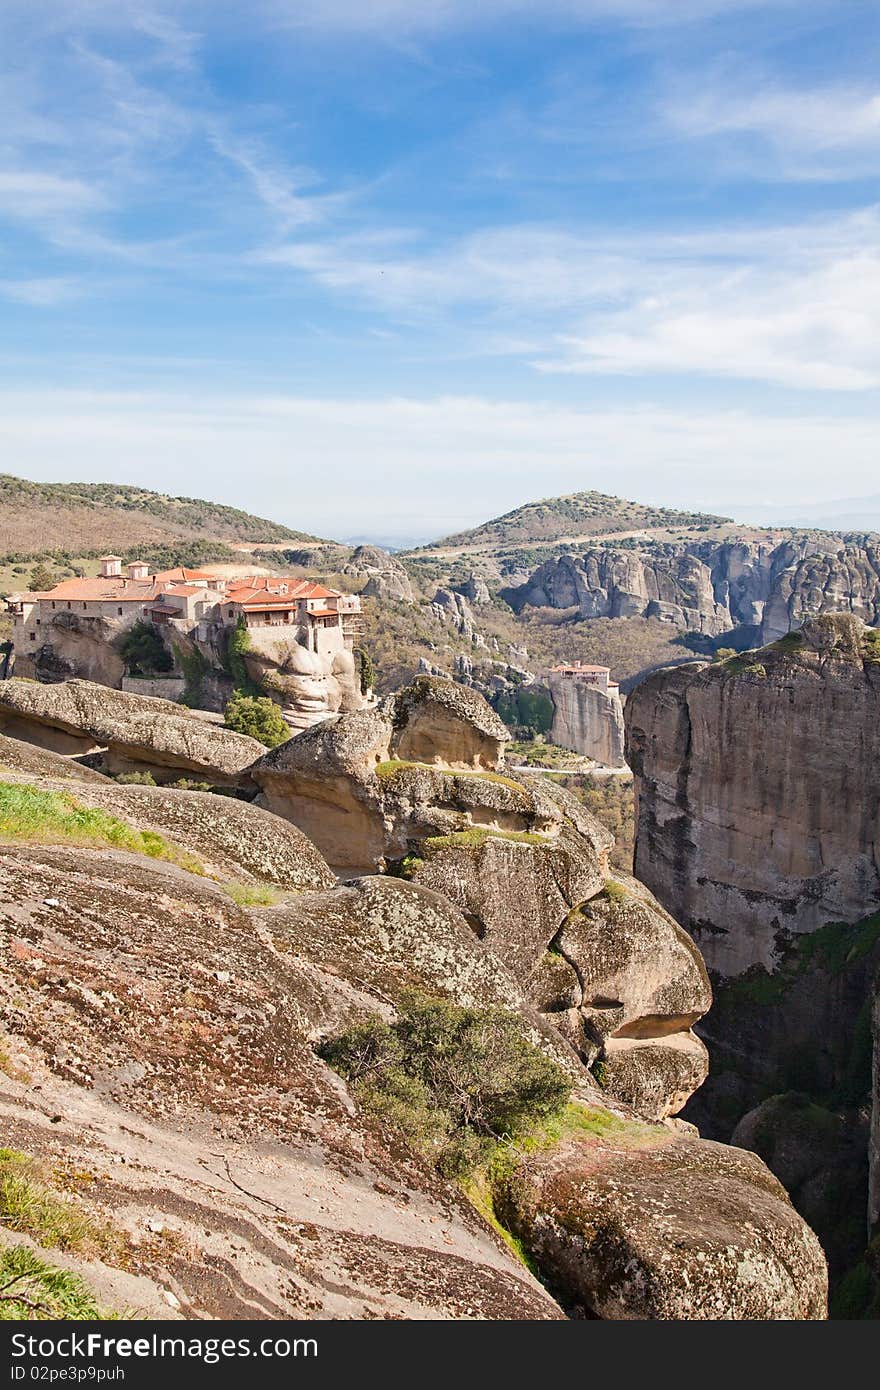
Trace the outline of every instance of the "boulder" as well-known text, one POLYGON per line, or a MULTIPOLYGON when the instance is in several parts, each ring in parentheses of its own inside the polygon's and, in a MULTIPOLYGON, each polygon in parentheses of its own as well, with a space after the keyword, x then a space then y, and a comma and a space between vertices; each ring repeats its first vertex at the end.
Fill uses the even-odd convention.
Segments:
POLYGON ((564 1019, 562 1031, 585 1061, 592 1064, 606 1094, 626 1103, 646 1118, 661 1120, 678 1113, 708 1075, 708 1055, 704 1044, 689 1030, 711 1005, 711 990, 703 961, 690 939, 641 886, 630 880, 625 884, 612 881, 567 916, 530 985, 529 996, 535 1006, 554 1018, 559 1013, 564 1019))
POLYGON ((0 777, 8 771, 28 775, 66 781, 89 782, 95 785, 106 785, 107 779, 100 773, 79 763, 73 758, 56 753, 19 739, 0 734, 0 777))
POLYGON ((571 1141, 524 1158, 496 1195, 496 1209, 571 1312, 604 1319, 717 1320, 812 1320, 826 1317, 827 1275, 824 1257, 815 1236, 791 1206, 783 1187, 754 1155, 713 1143, 622 1124, 597 1138, 571 1141))
POLYGON ((834 1111, 820 1105, 803 1092, 787 1092, 767 1098, 740 1119, 733 1133, 732 1143, 758 1154, 785 1187, 796 1208, 821 1239, 833 1275, 842 1275, 860 1260, 865 1244, 865 1192, 867 1176, 868 1122, 866 1114, 843 1110, 834 1111))
POLYGON ((148 771, 158 780, 169 781, 192 775, 218 786, 249 787, 248 767, 266 751, 260 742, 223 728, 210 717, 167 701, 115 690, 86 681, 72 680, 50 685, 14 678, 0 682, 0 731, 51 751, 75 755, 101 752, 103 768, 114 774, 137 771, 148 771))
POLYGON ((362 597, 410 603, 414 602, 415 597, 409 574, 403 565, 380 547, 372 545, 361 545, 355 549, 343 572, 356 578, 366 577, 366 583, 361 592, 362 597))

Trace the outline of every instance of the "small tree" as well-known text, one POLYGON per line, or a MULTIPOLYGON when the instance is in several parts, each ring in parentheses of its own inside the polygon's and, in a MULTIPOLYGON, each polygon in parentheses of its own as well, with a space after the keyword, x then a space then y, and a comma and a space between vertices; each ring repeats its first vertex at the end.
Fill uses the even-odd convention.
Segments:
POLYGON ((271 749, 291 737, 291 730, 283 719, 279 708, 270 698, 249 696, 237 690, 231 697, 225 708, 224 721, 227 728, 256 739, 271 749))
POLYGON ((364 648, 358 648, 355 654, 358 658, 359 666, 360 692, 365 695, 373 689, 375 682, 375 668, 369 652, 364 648))
POLYGON ((260 696, 259 686, 249 676, 244 655, 251 649, 251 641, 244 617, 239 616, 236 626, 229 634, 227 646, 226 664, 233 681, 236 695, 260 696))
POLYGON ((173 669, 174 663, 173 658, 156 630, 151 624, 138 619, 120 639, 118 649, 130 674, 149 674, 167 672, 173 669))
POLYGON ((51 589, 55 584, 55 578, 51 570, 43 563, 37 563, 31 571, 29 582, 30 590, 39 592, 51 589))

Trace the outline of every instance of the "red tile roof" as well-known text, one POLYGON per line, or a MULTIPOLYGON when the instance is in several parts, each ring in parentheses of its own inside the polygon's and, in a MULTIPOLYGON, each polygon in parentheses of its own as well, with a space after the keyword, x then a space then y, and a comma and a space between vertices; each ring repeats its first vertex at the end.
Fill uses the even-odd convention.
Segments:
POLYGON ((179 567, 159 572, 152 576, 158 583, 186 582, 196 580, 217 582, 218 578, 214 573, 208 571, 179 567))

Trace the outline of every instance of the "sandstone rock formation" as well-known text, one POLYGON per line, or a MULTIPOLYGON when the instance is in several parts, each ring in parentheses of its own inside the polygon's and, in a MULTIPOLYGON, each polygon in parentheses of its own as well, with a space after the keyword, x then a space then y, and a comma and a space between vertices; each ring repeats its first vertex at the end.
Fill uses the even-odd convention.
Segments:
POLYGON ((615 1086, 647 1117, 672 1113, 686 1079, 672 1052, 689 1049, 689 1024, 709 1000, 696 950, 638 883, 605 883, 609 837, 573 798, 552 783, 518 782, 502 774, 503 729, 474 693, 429 679, 373 710, 344 715, 281 746, 306 750, 296 767, 321 822, 315 786, 332 784, 378 815, 377 843, 409 847, 410 836, 465 821, 470 832, 424 836, 422 866, 437 871, 449 853, 439 890, 418 881, 421 868, 405 855, 413 879, 370 876, 337 888, 318 854, 293 827, 241 801, 167 789, 46 778, 43 768, 19 768, 8 777, 74 795, 194 851, 201 864, 163 862, 125 851, 33 843, 0 846, 0 1001, 4 1022, 0 1103, 5 1141, 88 1178, 75 1196, 112 1228, 111 1254, 81 1270, 135 1308, 190 1317, 559 1317, 559 1308, 473 1208, 383 1121, 370 1120, 314 1052, 314 1043, 374 1014, 390 1019, 413 987, 463 1004, 506 1007, 526 1036, 566 1063, 574 1089, 561 1134, 530 1153, 515 1151, 493 1183, 491 1206, 508 1221, 567 1310, 602 1317, 813 1317, 823 1313, 823 1263, 809 1234, 758 1160, 716 1149, 664 1124, 644 1123, 616 1098, 615 1086), (249 911, 229 897, 228 879, 291 891, 273 906, 249 911), (500 817, 533 829, 491 834, 486 820, 500 817), (604 1056, 604 1094, 585 1064, 604 1056), (508 925, 498 883, 511 874, 508 925), (376 800, 377 765, 394 787, 376 800), (386 756, 403 748, 425 755, 425 763, 386 756), (560 1216, 562 1193, 578 1192, 576 1206, 560 1216), (534 914, 532 945, 523 928, 534 914), (476 847, 475 863, 457 856, 476 847))
POLYGON ((546 678, 555 708, 549 736, 553 743, 571 749, 607 767, 620 767, 624 765, 624 726, 623 707, 617 690, 609 692, 580 680, 573 680, 551 671, 546 678))
POLYGON ((741 1119, 733 1132, 731 1143, 758 1154, 781 1181, 799 1211, 814 1230, 822 1232, 824 1248, 833 1274, 843 1274, 858 1261, 865 1244, 865 1201, 868 1148, 867 1117, 858 1111, 828 1110, 802 1092, 789 1092, 768 1097, 741 1119))
POLYGON ((798 1208, 815 1222, 837 1276, 858 1257, 866 1190, 866 1113, 871 1089, 868 1016, 880 959, 880 885, 876 772, 880 747, 880 646, 875 633, 850 614, 825 614, 770 646, 710 665, 693 664, 654 674, 631 694, 626 709, 628 759, 634 771, 638 809, 635 872, 699 942, 716 986, 716 1004, 700 1027, 713 1060, 709 1081, 686 1111, 705 1134, 739 1140, 759 1152, 790 1188, 798 1208))
POLYGON ((405 691, 384 701, 379 707, 328 720, 273 750, 252 767, 251 774, 261 788, 260 803, 307 829, 312 839, 335 866, 357 872, 371 872, 386 853, 383 803, 383 783, 408 761, 433 765, 439 762, 458 771, 490 771, 500 764, 507 731, 482 699, 466 688, 438 678, 420 676, 405 691))
POLYGON ((357 578, 367 575, 367 582, 361 592, 362 597, 414 603, 415 596, 409 574, 403 565, 380 547, 372 545, 361 545, 355 549, 342 572, 357 578))
POLYGON ((485 580, 472 572, 464 583, 458 586, 458 590, 469 603, 475 606, 481 606, 491 602, 491 595, 485 580))
POLYGON ((723 976, 737 975, 754 964, 773 970, 791 938, 833 921, 856 921, 880 905, 879 826, 874 785, 880 745, 880 650, 859 620, 840 614, 813 620, 781 643, 712 665, 690 665, 656 673, 636 689, 626 702, 627 758, 635 777, 638 812, 635 872, 700 943, 709 966, 723 976))
POLYGON ((443 622, 450 622, 460 636, 476 645, 485 646, 485 638, 476 631, 473 613, 467 600, 461 593, 449 588, 439 588, 432 599, 431 608, 433 615, 443 622))
POLYGON ((169 866, 140 863, 132 856, 30 847, 0 851, 3 1016, 21 1079, 2 1077, 3 1141, 90 1175, 85 1200, 117 1233, 121 1256, 184 1317, 401 1317, 558 1318, 553 1301, 463 1200, 411 1156, 391 1150, 354 1109, 337 1077, 316 1058, 307 1040, 310 1024, 297 1001, 303 985, 294 963, 261 940, 248 916, 219 891, 169 866))
POLYGON ((313 652, 292 637, 285 636, 283 631, 269 626, 249 629, 249 645, 243 659, 248 675, 259 691, 279 704, 284 721, 295 731, 310 728, 333 714, 362 708, 366 702, 360 688, 360 680, 353 654, 347 650, 336 651, 331 654, 313 652))
POLYGON ((689 1028, 709 1006, 711 996, 702 963, 690 940, 640 887, 613 886, 618 899, 606 897, 611 837, 572 795, 547 778, 500 773, 503 727, 478 695, 447 682, 421 679, 377 710, 331 721, 271 752, 252 770, 264 804, 306 830, 338 870, 361 874, 387 867, 417 885, 434 890, 458 908, 480 940, 528 986, 530 1000, 587 1064, 601 1063, 605 1090, 654 1119, 676 1113, 706 1077, 706 1053, 689 1028), (556 983, 563 961, 570 971, 563 1004, 556 1003, 556 983), (546 983, 548 952, 552 953, 553 984, 546 983))
MULTIPOLYGON (((86 785, 69 786, 52 771, 6 773, 0 761, 0 781, 22 782, 73 795, 78 805, 104 809, 138 830, 152 832, 166 838, 174 845, 192 853, 195 868, 218 881, 232 881, 236 886, 257 883, 297 893, 334 887, 337 880, 312 842, 289 822, 237 798, 164 786, 120 785, 95 772, 86 785)), ((76 763, 57 757, 63 768, 78 768, 76 763)))
POLYGON ((582 618, 642 616, 668 622, 676 628, 712 636, 741 627, 757 641, 772 642, 811 616, 845 610, 872 624, 880 623, 880 557, 874 537, 845 538, 808 533, 775 544, 742 540, 670 543, 653 542, 635 550, 605 548, 555 556, 540 566, 523 585, 504 594, 517 610, 526 605, 576 610, 582 618))
POLYGON ((781 1185, 753 1155, 720 1145, 677 1138, 631 1135, 624 1126, 592 1141, 573 1141, 524 1160, 506 1188, 501 1208, 508 1223, 552 1283, 566 1291, 569 1302, 605 1319, 820 1319, 825 1316, 827 1275, 819 1242, 793 1210, 781 1185))
POLYGON ((65 781, 88 782, 101 786, 106 785, 106 779, 100 773, 80 764, 73 759, 12 737, 0 733, 0 777, 10 772, 65 781))
POLYGON ((0 731, 48 750, 75 756, 101 752, 104 769, 114 774, 126 772, 150 772, 160 782, 193 775, 219 786, 247 786, 247 768, 266 750, 255 740, 235 733, 212 722, 210 718, 172 703, 126 693, 77 679, 49 685, 15 678, 0 682, 0 731))

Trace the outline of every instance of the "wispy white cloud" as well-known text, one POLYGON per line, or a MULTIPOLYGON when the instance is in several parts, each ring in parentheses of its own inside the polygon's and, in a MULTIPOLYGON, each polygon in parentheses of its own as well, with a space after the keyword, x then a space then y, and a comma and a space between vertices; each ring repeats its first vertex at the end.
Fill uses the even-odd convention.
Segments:
POLYGON ((84 286, 79 279, 72 277, 47 277, 18 280, 8 280, 0 279, 0 297, 23 304, 40 308, 52 308, 79 298, 84 292, 84 286))
MULTIPOLYGON (((470 0, 263 0, 264 10, 274 15, 277 22, 291 26, 378 33, 389 38, 402 34, 432 34, 455 28, 475 28, 503 21, 525 19, 534 23, 537 12, 534 0, 484 0, 477 6, 470 0)), ((759 6, 785 9, 793 0, 673 0, 574 0, 541 0, 540 21, 563 20, 573 24, 612 20, 631 25, 676 27, 754 9, 759 6)))
POLYGON ((880 385, 880 256, 880 210, 783 226, 709 229, 688 235, 653 232, 636 236, 580 235, 548 227, 503 228, 471 235, 438 251, 407 240, 403 234, 383 241, 358 237, 294 243, 262 253, 262 262, 311 275, 328 288, 362 297, 394 314, 451 314, 463 308, 481 312, 486 335, 515 325, 539 371, 599 375, 687 374, 768 382, 805 389, 860 390, 880 385))
POLYGON ((106 199, 101 190, 79 179, 27 169, 0 169, 0 214, 22 221, 38 221, 55 218, 62 214, 81 214, 106 205, 106 199))
POLYGON ((735 80, 727 72, 705 82, 689 83, 686 90, 664 102, 663 115, 677 135, 710 142, 713 150, 754 177, 770 180, 782 177, 804 181, 842 181, 880 170, 880 87, 826 86, 795 89, 768 78, 758 85, 745 73, 735 80))

